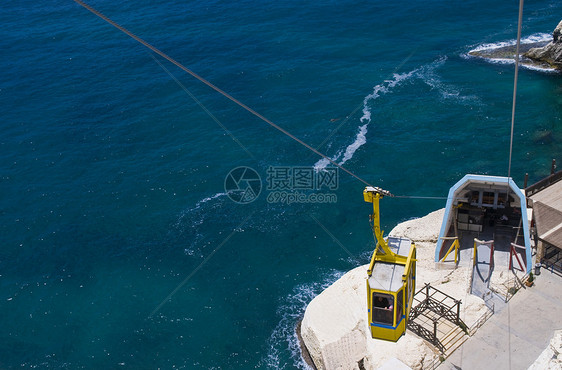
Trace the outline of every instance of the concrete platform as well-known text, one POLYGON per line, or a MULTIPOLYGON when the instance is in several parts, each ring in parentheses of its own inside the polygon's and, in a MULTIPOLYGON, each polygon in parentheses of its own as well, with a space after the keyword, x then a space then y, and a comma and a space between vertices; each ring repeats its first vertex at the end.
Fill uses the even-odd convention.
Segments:
POLYGON ((472 370, 489 369, 500 370, 527 369, 537 358, 547 346, 555 330, 562 329, 562 317, 561 313, 562 299, 562 278, 557 275, 543 269, 536 278, 534 287, 519 290, 515 295, 500 311, 495 313, 477 333, 469 339, 438 368, 443 369, 455 369, 472 370))

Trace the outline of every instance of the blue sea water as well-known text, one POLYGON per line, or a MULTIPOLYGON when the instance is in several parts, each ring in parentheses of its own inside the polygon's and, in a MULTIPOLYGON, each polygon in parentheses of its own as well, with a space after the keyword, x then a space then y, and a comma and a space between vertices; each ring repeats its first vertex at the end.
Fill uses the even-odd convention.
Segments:
MULTIPOLYGON (((337 195, 335 203, 268 203, 268 168, 324 168, 321 158, 71 1, 37 2, 22 0, 3 4, 0 14, 0 108, 2 112, 0 143, 0 368, 304 368, 294 330, 309 300, 346 271, 367 261, 374 246, 367 221, 370 208, 362 199, 363 183, 340 170, 336 188, 313 191, 337 195), (225 179, 230 170, 246 165, 261 175, 262 193, 249 204, 234 203, 225 192, 225 179)), ((518 1, 494 1, 299 2, 293 1, 95 1, 89 4, 370 183, 400 195, 446 196, 448 188, 468 172, 507 176, 514 65, 485 62, 466 55, 472 49, 511 42, 516 38, 518 1)), ((550 72, 522 69, 519 75, 513 157, 511 175, 521 187, 526 172, 531 183, 550 173, 551 159, 562 160, 562 75, 550 72)), ((546 39, 562 17, 561 1, 544 0, 525 3, 522 34, 527 39, 546 39)), ((385 198, 381 203, 383 227, 388 231, 399 222, 444 207, 444 200, 385 198)))

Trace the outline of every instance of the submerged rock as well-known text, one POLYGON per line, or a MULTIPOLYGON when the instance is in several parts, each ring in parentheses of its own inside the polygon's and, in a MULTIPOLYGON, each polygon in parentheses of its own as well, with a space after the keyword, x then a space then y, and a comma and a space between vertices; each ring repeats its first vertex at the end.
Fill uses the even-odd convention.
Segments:
MULTIPOLYGON (((516 55, 516 45, 509 45, 507 46, 502 46, 470 51, 468 54, 472 56, 502 62, 514 62, 516 55)), ((525 56, 528 51, 546 46, 549 42, 535 42, 531 43, 525 43, 520 45, 520 65, 539 69, 550 70, 554 68, 551 65, 543 61, 535 60, 525 56)))
POLYGON ((552 130, 540 130, 542 131, 537 131, 533 136, 533 143, 538 144, 552 144, 554 141, 554 136, 552 130))
POLYGON ((545 63, 555 69, 562 70, 562 21, 559 22, 553 33, 553 41, 549 43, 545 46, 531 49, 523 54, 526 57, 534 61, 541 63, 545 63))
MULTIPOLYGON (((493 48, 477 50, 470 51, 469 55, 485 58, 494 59, 499 59, 514 60, 516 55, 516 45, 509 45, 505 46, 501 46, 493 48)), ((524 55, 529 51, 535 48, 540 48, 546 46, 549 42, 535 42, 531 43, 520 44, 520 54, 524 55)), ((532 62, 528 60, 527 63, 532 62)), ((524 58, 522 62, 525 62, 524 58)))

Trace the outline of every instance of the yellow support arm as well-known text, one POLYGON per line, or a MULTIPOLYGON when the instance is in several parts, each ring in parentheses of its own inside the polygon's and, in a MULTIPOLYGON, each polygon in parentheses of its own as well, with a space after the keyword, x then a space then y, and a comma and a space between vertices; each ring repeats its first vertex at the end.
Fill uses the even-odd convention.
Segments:
POLYGON ((375 251, 372 256, 369 266, 368 271, 367 269, 368 276, 370 276, 372 275, 372 271, 374 267, 374 265, 376 261, 376 248, 375 251))
POLYGON ((371 275, 374 264, 376 260, 383 260, 394 261, 400 258, 389 247, 387 242, 383 236, 383 232, 380 227, 380 215, 379 200, 386 195, 391 195, 389 192, 382 189, 368 186, 365 189, 363 193, 365 201, 373 204, 373 213, 371 219, 373 232, 377 245, 375 251, 372 256, 368 271, 367 270, 369 276, 371 275), (383 256, 377 257, 377 252, 382 252, 383 256))
POLYGON ((366 187, 363 193, 365 201, 373 204, 372 226, 374 235, 377 242, 379 246, 382 250, 384 254, 391 256, 395 254, 390 250, 386 241, 383 236, 383 233, 380 228, 380 215, 379 200, 385 195, 390 195, 390 193, 386 191, 379 188, 366 187))

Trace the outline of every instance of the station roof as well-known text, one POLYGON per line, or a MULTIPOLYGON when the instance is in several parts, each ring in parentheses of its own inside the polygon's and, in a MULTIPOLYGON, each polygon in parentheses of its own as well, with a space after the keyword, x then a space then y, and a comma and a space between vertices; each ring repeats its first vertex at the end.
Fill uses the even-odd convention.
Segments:
POLYGON ((538 202, 545 204, 557 210, 562 211, 562 180, 555 183, 532 195, 529 197, 532 199, 533 203, 538 202))
POLYGON ((532 195, 534 217, 537 229, 538 238, 552 245, 562 249, 562 180, 555 183, 532 195))

